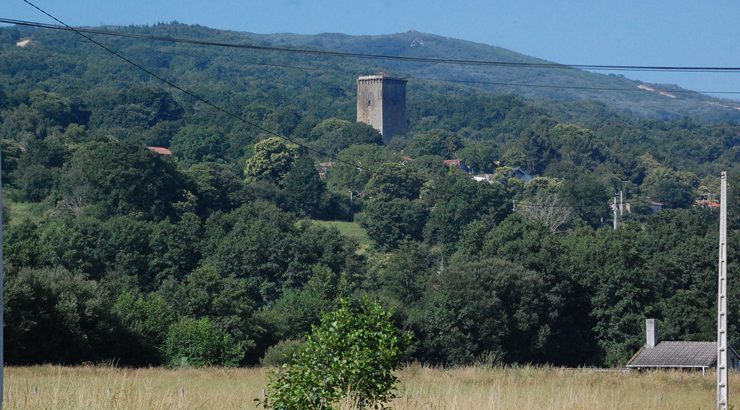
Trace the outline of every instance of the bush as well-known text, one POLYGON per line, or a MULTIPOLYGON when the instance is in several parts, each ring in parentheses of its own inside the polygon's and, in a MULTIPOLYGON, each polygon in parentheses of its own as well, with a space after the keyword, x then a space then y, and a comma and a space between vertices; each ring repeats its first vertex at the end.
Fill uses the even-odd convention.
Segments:
POLYGON ((219 366, 232 367, 238 364, 245 354, 242 344, 237 342, 227 333, 219 329, 207 318, 196 319, 185 318, 171 325, 163 347, 163 354, 169 366, 190 366, 194 367, 211 366, 219 366))
POLYGON ((283 340, 272 346, 267 349, 263 357, 260 361, 260 366, 281 366, 286 365, 292 361, 294 357, 298 355, 305 346, 305 342, 300 340, 294 340, 291 339, 287 340, 283 340))
POLYGON ((320 325, 314 328, 306 343, 306 347, 296 356, 291 365, 272 379, 268 387, 268 395, 261 404, 266 408, 285 409, 321 409, 332 408, 341 399, 346 396, 360 408, 379 405, 388 401, 395 396, 394 390, 397 379, 392 372, 404 363, 411 337, 397 328, 391 321, 392 312, 385 311, 379 303, 365 299, 353 308, 346 300, 342 300, 337 310, 323 316, 320 325))

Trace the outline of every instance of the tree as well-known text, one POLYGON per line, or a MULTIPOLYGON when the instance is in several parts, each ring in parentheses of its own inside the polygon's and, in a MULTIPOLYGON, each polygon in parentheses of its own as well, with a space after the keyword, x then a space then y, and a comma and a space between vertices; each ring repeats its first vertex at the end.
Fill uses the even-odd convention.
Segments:
POLYGON ((77 364, 87 360, 95 362, 113 358, 116 353, 115 333, 117 326, 110 314, 110 301, 103 294, 97 282, 85 279, 83 275, 71 273, 61 268, 35 270, 23 269, 16 275, 7 277, 5 292, 5 349, 7 363, 23 365, 45 363, 77 364))
POLYGON ((520 265, 496 258, 450 265, 443 275, 438 275, 422 302, 423 310, 419 317, 413 317, 414 325, 420 329, 420 359, 427 361, 450 364, 468 364, 486 355, 493 355, 508 362, 528 362, 544 360, 550 333, 548 311, 547 289, 541 277, 535 272, 525 269, 520 265))
POLYGON ((334 165, 327 173, 327 184, 333 190, 342 193, 349 191, 356 193, 361 193, 372 176, 374 170, 384 163, 395 162, 397 156, 386 148, 381 146, 371 145, 354 145, 341 151, 336 157, 342 162, 336 161, 334 165))
POLYGON ((499 157, 498 147, 491 143, 488 142, 484 143, 469 143, 457 152, 457 156, 461 159, 465 161, 468 166, 477 173, 493 173, 497 166, 496 161, 499 157))
POLYGON ((387 199, 381 198, 367 202, 364 214, 360 220, 361 225, 365 228, 369 236, 373 241, 377 249, 386 251, 397 248, 398 244, 404 240, 420 240, 426 219, 426 211, 419 202, 405 199, 387 199))
POLYGON ((556 231, 571 220, 575 213, 575 209, 565 204, 561 197, 560 190, 562 186, 562 181, 546 177, 537 177, 526 185, 522 198, 516 204, 516 212, 528 219, 535 221, 544 225, 552 232, 556 231))
POLYGON ((510 211, 510 204, 503 186, 498 183, 478 183, 467 176, 459 173, 455 173, 435 180, 426 186, 421 195, 422 199, 430 209, 428 221, 424 227, 424 238, 428 243, 444 245, 446 255, 452 253, 465 226, 477 219, 490 214, 498 221, 503 220, 510 211))
POLYGON ((377 167, 374 174, 365 187, 365 197, 370 199, 377 198, 392 198, 413 200, 418 198, 423 184, 423 178, 419 173, 407 166, 396 163, 387 163, 377 167))
POLYGON ((232 167, 224 164, 209 162, 195 164, 185 171, 186 175, 194 182, 196 194, 198 199, 198 207, 199 215, 208 215, 214 211, 220 211, 227 212, 236 208, 247 201, 248 197, 244 182, 232 167))
POLYGON ((305 215, 316 217, 320 215, 327 202, 326 186, 319 176, 318 172, 314 166, 313 161, 308 158, 301 158, 296 161, 294 166, 286 175, 283 182, 283 189, 287 205, 290 210, 300 215, 305 215))
POLYGON ((165 361, 162 355, 161 347, 165 342, 169 328, 178 320, 176 313, 160 296, 154 293, 143 294, 135 290, 127 290, 120 294, 112 307, 112 313, 118 317, 122 324, 136 342, 133 347, 127 353, 126 362, 142 365, 156 365, 165 361))
POLYGON ((611 197, 605 184, 590 174, 582 174, 577 179, 568 181, 565 183, 561 192, 561 197, 565 205, 571 206, 577 209, 578 215, 586 222, 592 226, 597 227, 602 225, 604 219, 608 217, 608 200, 611 197))
POLYGON ((340 151, 353 145, 363 144, 374 145, 382 145, 382 138, 379 132, 369 125, 362 123, 355 123, 335 118, 329 118, 316 125, 310 132, 309 139, 315 141, 313 144, 317 149, 328 154, 336 155, 340 151))
POLYGON ((186 200, 186 193, 189 188, 185 179, 177 170, 173 164, 137 145, 117 142, 87 144, 75 152, 71 161, 63 169, 61 185, 62 195, 65 200, 72 200, 78 195, 84 204, 98 206, 105 217, 116 215, 132 215, 148 219, 160 220, 169 217, 177 217, 177 204, 186 200))
POLYGON ((206 127, 190 125, 179 130, 172 140, 171 145, 172 152, 185 167, 189 166, 195 163, 222 160, 225 153, 225 136, 214 127, 206 127))
POLYGON ((684 208, 688 207, 692 204, 694 199, 693 190, 691 186, 680 181, 668 179, 657 181, 650 186, 647 192, 651 199, 662 203, 669 208, 684 208))
POLYGON ((590 130, 573 124, 557 124, 550 132, 552 138, 563 160, 569 161, 578 166, 591 170, 593 170, 596 165, 604 160, 604 149, 594 133, 590 130))
POLYGON ((233 367, 239 364, 244 354, 243 347, 228 334, 220 330, 208 318, 194 319, 185 318, 170 326, 163 348, 163 354, 169 366, 190 366, 194 367, 215 366, 233 367))
POLYGON ((247 280, 259 290, 258 306, 275 300, 282 293, 283 283, 290 278, 297 286, 305 282, 309 273, 306 268, 288 271, 297 250, 294 246, 294 236, 296 232, 295 221, 292 217, 271 204, 259 201, 247 204, 229 214, 216 213, 209 218, 205 225, 206 240, 204 249, 205 261, 223 277, 234 277, 247 280))
POLYGON ((258 142, 254 146, 254 155, 246 160, 245 173, 248 181, 265 180, 280 184, 282 180, 292 167, 299 154, 299 145, 284 142, 283 139, 276 137, 271 137, 258 142))
POLYGON ((448 131, 440 130, 434 130, 432 131, 419 133, 412 135, 411 139, 407 145, 405 150, 411 157, 426 155, 434 155, 443 157, 446 159, 450 159, 454 157, 456 152, 463 146, 461 139, 458 135, 448 131))
POLYGON ((368 408, 380 405, 392 399, 397 379, 393 372, 404 363, 411 337, 399 330, 392 322, 392 312, 384 310, 380 304, 365 299, 353 307, 347 300, 342 300, 338 309, 323 316, 320 325, 314 328, 307 339, 305 347, 285 370, 271 380, 267 388, 267 396, 262 403, 265 408, 284 409, 318 409, 333 408, 341 398, 347 396, 360 408, 368 408))

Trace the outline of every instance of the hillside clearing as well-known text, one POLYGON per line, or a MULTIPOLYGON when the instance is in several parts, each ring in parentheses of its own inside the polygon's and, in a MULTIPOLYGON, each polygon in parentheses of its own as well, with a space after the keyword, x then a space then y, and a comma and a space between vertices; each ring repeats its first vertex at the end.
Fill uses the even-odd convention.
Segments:
MULTIPOLYGON (((538 368, 529 367, 492 369, 479 367, 469 367, 444 370, 411 365, 398 373, 401 380, 398 397, 391 406, 397 409, 637 409, 709 409, 714 407, 714 373, 672 372, 648 372, 644 373, 582 369, 538 368)), ((6 369, 5 404, 7 409, 77 409, 84 408, 107 409, 229 409, 256 408, 255 398, 260 396, 271 370, 262 368, 252 369, 196 369, 174 370, 159 368, 137 369, 119 369, 103 367, 77 367, 38 366, 34 367, 11 367, 6 369)), ((740 389, 740 375, 732 374, 732 390, 740 389)))
POLYGON ((357 241, 359 245, 358 253, 364 253, 370 247, 371 243, 366 231, 359 223, 342 221, 332 221, 312 220, 312 222, 327 228, 333 227, 337 229, 340 233, 357 241))

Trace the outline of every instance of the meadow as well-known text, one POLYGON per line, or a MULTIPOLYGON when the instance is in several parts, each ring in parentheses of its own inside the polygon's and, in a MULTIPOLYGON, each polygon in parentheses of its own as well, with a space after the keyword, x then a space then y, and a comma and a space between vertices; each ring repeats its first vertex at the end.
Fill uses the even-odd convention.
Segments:
MULTIPOLYGON (((541 367, 516 367, 496 368, 470 367, 443 369, 412 365, 398 372, 401 381, 396 399, 390 404, 393 409, 710 409, 715 406, 714 372, 701 373, 666 371, 641 373, 590 369, 568 369, 541 367)), ((175 370, 160 368, 134 369, 103 367, 80 367, 37 366, 6 368, 5 409, 245 409, 258 407, 255 399, 260 397, 272 370, 263 368, 243 369, 181 369, 175 370)), ((740 375, 732 374, 731 379, 731 392, 740 390, 740 375)), ((351 403, 343 403, 342 408, 351 409, 351 403)), ((734 399, 730 405, 740 402, 734 399)))

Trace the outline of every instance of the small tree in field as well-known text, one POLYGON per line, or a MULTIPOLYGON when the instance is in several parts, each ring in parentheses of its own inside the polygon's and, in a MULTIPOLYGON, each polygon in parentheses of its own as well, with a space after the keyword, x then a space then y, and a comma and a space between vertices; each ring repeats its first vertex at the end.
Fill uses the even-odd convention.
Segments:
POLYGON ((282 369, 270 382, 267 396, 262 403, 265 408, 276 409, 327 409, 337 405, 338 401, 348 395, 351 401, 361 408, 381 405, 396 396, 394 390, 397 379, 392 372, 403 364, 411 337, 397 328, 391 321, 392 312, 385 311, 380 304, 363 299, 356 308, 344 299, 338 309, 323 316, 320 325, 312 330, 305 347, 293 360, 291 365, 282 369))

